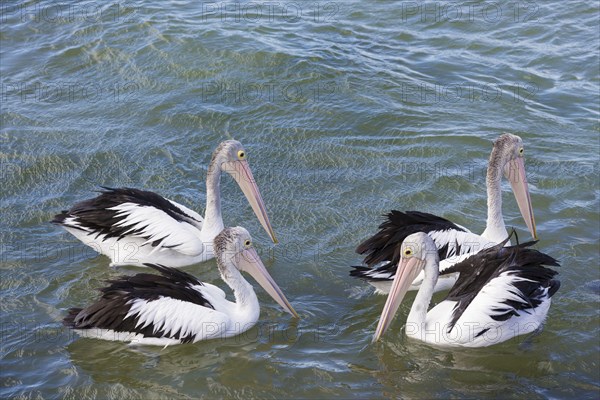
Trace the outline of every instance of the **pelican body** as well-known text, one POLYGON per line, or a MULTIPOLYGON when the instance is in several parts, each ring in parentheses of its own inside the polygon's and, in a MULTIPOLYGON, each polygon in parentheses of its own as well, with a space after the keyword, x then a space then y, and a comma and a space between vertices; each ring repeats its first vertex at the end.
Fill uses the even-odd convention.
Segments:
POLYGON ((375 333, 373 341, 379 340, 389 326, 402 300, 413 281, 423 271, 424 277, 407 318, 406 333, 408 337, 436 345, 450 347, 484 347, 503 342, 514 337, 532 332, 540 328, 547 315, 552 297, 560 287, 560 281, 553 279, 557 272, 544 266, 560 266, 555 259, 529 247, 536 242, 530 242, 504 248, 508 238, 495 246, 471 255, 448 269, 445 273, 459 273, 458 280, 444 300, 427 312, 439 274, 439 259, 437 246, 429 235, 419 232, 408 236, 399 248, 401 256, 396 274, 375 333))
MULTIPOLYGON (((487 219, 485 231, 479 236, 466 228, 441 217, 429 213, 414 211, 403 212, 394 210, 387 214, 387 220, 380 225, 377 233, 359 245, 355 251, 360 254, 365 254, 364 266, 353 267, 350 275, 367 281, 376 288, 376 293, 385 294, 389 292, 400 257, 398 249, 407 236, 419 232, 427 233, 433 240, 438 250, 441 272, 464 259, 466 255, 477 252, 501 242, 508 236, 502 213, 502 202, 501 181, 503 174, 509 180, 520 211, 533 238, 538 239, 525 171, 523 143, 521 138, 515 135, 504 133, 495 141, 489 160, 486 178, 487 194, 487 219)), ((457 280, 457 274, 442 274, 434 290, 449 290, 457 280)), ((418 290, 423 277, 419 275, 409 290, 418 290)))
POLYGON ((261 224, 273 241, 277 242, 259 190, 248 164, 246 152, 239 141, 229 140, 221 143, 214 152, 208 170, 206 185, 206 209, 204 218, 194 211, 180 204, 149 191, 127 188, 112 189, 106 187, 97 197, 75 204, 71 209, 56 215, 52 222, 61 226, 85 244, 111 259, 111 266, 132 265, 143 266, 148 263, 165 265, 171 267, 181 267, 205 261, 214 257, 213 240, 224 228, 221 210, 220 179, 223 171, 229 173, 238 184, 251 205, 261 224))
POLYGON ((235 302, 228 301, 223 290, 213 285, 202 282, 186 272, 156 264, 146 265, 158 271, 161 275, 142 273, 132 276, 124 276, 116 280, 109 281, 109 286, 101 289, 102 295, 95 303, 85 308, 72 308, 63 322, 81 335, 86 337, 162 346, 235 336, 253 327, 259 318, 260 309, 257 297, 252 287, 242 276, 241 271, 248 272, 285 311, 298 318, 297 314, 281 290, 267 271, 253 247, 250 235, 243 227, 223 229, 214 240, 216 258, 221 277, 234 292, 235 302))

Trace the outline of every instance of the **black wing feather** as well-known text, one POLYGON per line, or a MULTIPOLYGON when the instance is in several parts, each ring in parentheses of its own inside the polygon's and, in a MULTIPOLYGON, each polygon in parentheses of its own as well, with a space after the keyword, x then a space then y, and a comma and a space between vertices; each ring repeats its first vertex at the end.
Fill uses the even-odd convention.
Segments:
MULTIPOLYGON (((63 321, 65 325, 75 329, 89 329, 94 328, 109 329, 118 332, 128 332, 139 333, 146 337, 167 337, 166 331, 162 330, 155 331, 153 324, 143 327, 136 327, 138 320, 137 316, 126 317, 131 308, 133 300, 140 299, 152 301, 167 297, 214 309, 211 303, 196 290, 190 286, 203 285, 198 279, 183 271, 156 264, 144 264, 155 269, 162 275, 142 273, 131 276, 123 276, 114 280, 108 280, 109 286, 100 289, 102 294, 100 300, 85 308, 71 308, 63 321)), ((193 341, 194 334, 190 333, 184 337, 180 337, 180 332, 177 332, 170 337, 185 342, 193 341)))
MULTIPOLYGON (((364 263, 368 267, 357 266, 350 272, 350 276, 363 277, 366 272, 395 274, 400 257, 400 246, 406 237, 414 233, 421 232, 427 233, 435 231, 453 230, 467 232, 463 228, 444 218, 428 213, 416 211, 408 211, 404 212, 393 210, 383 217, 387 219, 379 225, 379 231, 374 235, 360 244, 356 249, 357 254, 365 254, 364 263), (382 262, 387 262, 374 270, 373 267, 382 262)), ((447 244, 438 249, 440 260, 447 258, 450 246, 447 244)), ((453 250, 459 252, 458 242, 453 250)), ((378 279, 369 276, 369 281, 378 279)), ((388 278, 381 278, 382 281, 388 278)))
POLYGON ((459 273, 457 281, 448 294, 446 300, 458 302, 453 311, 451 322, 448 329, 452 328, 463 313, 482 289, 486 285, 493 279, 504 273, 515 275, 526 280, 513 283, 520 301, 506 300, 494 311, 502 313, 491 317, 498 321, 506 320, 520 311, 525 311, 537 307, 541 302, 546 291, 548 296, 554 295, 560 286, 560 282, 553 279, 559 272, 543 266, 560 266, 557 260, 548 255, 531 248, 535 241, 519 244, 515 246, 503 247, 509 239, 493 247, 485 249, 447 269, 444 273, 459 273))
MULTIPOLYGON (((172 218, 181 222, 201 222, 192 217, 163 197, 153 192, 130 188, 115 188, 103 187, 99 196, 75 204, 71 209, 63 211, 50 222, 64 226, 66 218, 74 217, 80 225, 97 233, 96 238, 104 234, 106 239, 113 237, 123 238, 128 235, 138 234, 147 227, 140 227, 134 231, 130 231, 131 226, 121 226, 117 224, 127 217, 110 208, 118 206, 124 203, 134 203, 141 206, 157 208, 164 212, 172 218)), ((152 246, 157 246, 161 240, 152 241, 152 246)), ((70 225, 68 227, 77 228, 79 227, 70 225)))

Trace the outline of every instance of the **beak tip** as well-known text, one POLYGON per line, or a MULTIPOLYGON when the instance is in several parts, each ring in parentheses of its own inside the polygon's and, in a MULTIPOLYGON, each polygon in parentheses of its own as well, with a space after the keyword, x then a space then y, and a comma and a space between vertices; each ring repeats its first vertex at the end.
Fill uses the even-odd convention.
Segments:
POLYGON ((300 317, 293 307, 289 304, 288 303, 287 307, 284 307, 284 311, 285 311, 293 317, 299 319, 300 319, 300 317))
POLYGON ((292 306, 292 305, 288 303, 288 309, 287 311, 295 318, 300 319, 300 317, 298 313, 296 311, 292 306))

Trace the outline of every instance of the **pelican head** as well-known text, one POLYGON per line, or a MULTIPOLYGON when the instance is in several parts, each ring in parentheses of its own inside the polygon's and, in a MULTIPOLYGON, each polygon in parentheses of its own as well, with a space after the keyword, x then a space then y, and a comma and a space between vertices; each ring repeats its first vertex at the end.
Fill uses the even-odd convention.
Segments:
POLYGON ((270 275, 266 269, 252 244, 252 238, 246 229, 241 227, 234 227, 232 228, 225 228, 214 240, 215 251, 219 269, 222 275, 225 280, 231 276, 230 268, 234 267, 243 272, 248 272, 265 290, 284 310, 297 318, 300 318, 281 290, 270 275))
POLYGON ((435 280, 437 282, 439 257, 437 248, 433 240, 425 233, 419 232, 410 235, 406 237, 401 246, 401 256, 396 274, 378 324, 373 340, 374 343, 382 336, 389 326, 394 317, 397 310, 413 281, 427 265, 432 266, 431 271, 435 280))
POLYGON ((238 184, 251 206, 259 221, 274 243, 278 243, 274 231, 271 224, 261 195, 252 173, 247 159, 248 157, 247 152, 239 141, 233 140, 228 140, 222 142, 215 150, 211 161, 210 168, 217 168, 228 173, 238 184))
POLYGON ((500 179, 502 173, 509 181, 517 202, 520 211, 530 232, 535 240, 537 238, 537 234, 534 216, 526 177, 524 161, 524 148, 522 139, 518 136, 508 133, 503 133, 494 143, 494 147, 490 157, 487 177, 488 181, 492 181, 500 179))

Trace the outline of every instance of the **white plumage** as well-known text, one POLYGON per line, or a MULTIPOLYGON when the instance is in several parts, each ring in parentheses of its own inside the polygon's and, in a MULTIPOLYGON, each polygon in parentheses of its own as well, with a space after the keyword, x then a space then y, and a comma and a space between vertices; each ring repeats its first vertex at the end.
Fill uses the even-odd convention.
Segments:
POLYGON ((275 243, 276 241, 263 201, 250 169, 245 151, 240 143, 232 139, 221 143, 214 152, 208 171, 206 185, 206 209, 205 218, 187 207, 152 192, 129 188, 114 189, 106 188, 95 198, 78 203, 69 210, 57 215, 52 222, 58 224, 94 250, 109 257, 113 266, 124 265, 133 265, 142 266, 146 263, 156 263, 172 267, 180 267, 205 261, 214 257, 213 240, 224 227, 221 213, 220 180, 222 172, 227 172, 236 180, 252 207, 260 222, 275 243))
MULTIPOLYGON (((523 143, 520 137, 509 134, 503 134, 495 142, 489 160, 486 181, 488 200, 488 212, 486 228, 482 234, 478 235, 461 226, 443 218, 427 213, 412 211, 402 212, 393 210, 387 216, 387 220, 380 225, 380 231, 357 247, 357 253, 366 255, 364 260, 365 266, 354 267, 351 275, 365 280, 375 287, 377 293, 384 294, 389 293, 391 282, 394 278, 399 257, 395 252, 405 238, 412 233, 425 232, 434 240, 440 256, 440 272, 454 264, 460 259, 455 257, 480 251, 503 241, 508 235, 502 213, 501 179, 504 174, 510 182, 521 213, 533 237, 537 237, 523 160, 523 143)), ((441 278, 434 291, 445 290, 452 286, 457 276, 441 278)), ((420 287, 417 281, 408 290, 416 290, 420 287)))
POLYGON ((441 346, 483 347, 503 342, 513 337, 529 333, 539 329, 546 318, 552 297, 561 284, 553 279, 557 272, 543 265, 559 265, 553 258, 530 248, 532 242, 503 248, 507 240, 493 247, 467 257, 447 270, 455 274, 470 270, 472 274, 461 275, 447 297, 427 312, 439 274, 438 258, 436 246, 429 236, 423 233, 408 235, 401 247, 401 258, 395 278, 375 333, 374 340, 378 340, 388 328, 399 305, 411 284, 414 276, 422 272, 424 277, 407 318, 406 335, 414 339, 441 346))
POLYGON ((257 297, 252 287, 241 275, 241 270, 250 273, 265 290, 288 312, 294 316, 298 316, 264 266, 251 244, 250 234, 243 228, 225 228, 214 240, 217 262, 221 276, 234 292, 235 302, 227 300, 224 291, 214 285, 203 283, 185 272, 159 265, 147 264, 162 274, 140 274, 111 281, 108 287, 101 289, 103 295, 99 300, 84 309, 76 308, 70 310, 63 322, 83 336, 109 340, 117 340, 140 344, 167 345, 230 337, 240 334, 255 325, 260 315, 260 309, 257 297))

